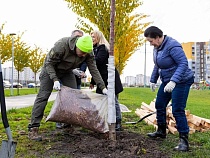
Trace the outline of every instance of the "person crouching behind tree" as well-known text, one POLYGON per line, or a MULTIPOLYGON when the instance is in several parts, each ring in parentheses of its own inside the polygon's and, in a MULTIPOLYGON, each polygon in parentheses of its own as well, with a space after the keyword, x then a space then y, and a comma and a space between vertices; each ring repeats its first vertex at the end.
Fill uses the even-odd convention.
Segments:
MULTIPOLYGON (((108 42, 105 38, 102 32, 96 30, 90 33, 91 36, 93 41, 93 45, 96 64, 99 71, 104 82, 107 88, 108 82, 108 68, 107 63, 108 65, 109 52, 110 46, 108 42)), ((123 87, 121 82, 119 74, 116 68, 115 69, 115 94, 116 94, 115 98, 116 116, 116 131, 121 131, 121 121, 122 119, 120 107, 118 100, 118 94, 123 91, 123 87)), ((94 78, 92 78, 90 84, 90 89, 93 89, 95 84, 95 82, 94 78)), ((101 89, 97 86, 96 91, 96 93, 102 94, 102 93, 101 89)))

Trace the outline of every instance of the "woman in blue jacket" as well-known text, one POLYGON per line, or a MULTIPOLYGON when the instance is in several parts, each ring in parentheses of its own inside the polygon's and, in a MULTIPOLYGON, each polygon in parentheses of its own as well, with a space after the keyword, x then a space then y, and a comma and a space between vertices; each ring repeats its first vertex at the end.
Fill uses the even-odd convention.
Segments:
POLYGON ((166 107, 171 99, 172 101, 172 113, 175 118, 176 122, 176 126, 179 133, 179 138, 180 138, 178 146, 173 149, 180 151, 188 151, 189 149, 188 137, 189 129, 185 113, 186 104, 190 88, 194 81, 194 74, 188 66, 188 61, 181 45, 181 44, 174 39, 166 35, 163 35, 163 32, 158 27, 152 26, 145 30, 144 35, 147 38, 145 39, 151 43, 149 44, 154 46, 153 54, 154 64, 154 68, 150 80, 151 84, 151 88, 154 92, 155 83, 156 84, 159 76, 162 82, 160 86, 158 91, 156 100, 155 105, 157 112, 157 120, 158 128, 156 132, 152 133, 148 133, 148 136, 152 138, 166 138, 166 107))

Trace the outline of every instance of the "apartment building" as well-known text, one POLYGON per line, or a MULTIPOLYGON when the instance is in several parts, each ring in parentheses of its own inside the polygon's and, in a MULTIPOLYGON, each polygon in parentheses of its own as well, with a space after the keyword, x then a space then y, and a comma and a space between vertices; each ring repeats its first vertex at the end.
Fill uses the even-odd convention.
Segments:
POLYGON ((194 42, 182 43, 182 46, 186 54, 188 60, 189 66, 195 74, 195 82, 199 82, 205 80, 210 81, 210 41, 208 42, 194 42))
POLYGON ((140 87, 149 86, 150 84, 150 76, 146 76, 146 77, 142 74, 138 74, 135 76, 127 76, 125 77, 125 81, 124 86, 133 87, 140 87))
MULTIPOLYGON (((206 42, 191 42, 183 43, 181 44, 187 57, 188 61, 189 67, 195 74, 195 82, 198 83, 201 81, 210 81, 210 41, 206 42)), ((144 86, 145 83, 147 87, 149 85, 150 77, 151 76, 146 76, 146 79, 143 74, 139 74, 135 76, 137 77, 131 76, 126 76, 125 79, 125 86, 144 86)), ((161 83, 160 79, 158 79, 157 84, 158 85, 162 84, 161 83)))
MULTIPOLYGON (((23 71, 21 72, 19 72, 19 80, 21 84, 26 85, 31 82, 34 82, 35 78, 35 74, 34 73, 29 67, 25 67, 23 71)), ((12 78, 12 67, 3 67, 2 70, 3 76, 3 80, 7 80, 11 82, 12 78)), ((16 82, 18 81, 18 72, 14 67, 13 72, 13 81, 16 82)), ((39 77, 40 73, 39 71, 36 75, 36 80, 37 82, 39 81, 39 77)))
POLYGON ((125 79, 125 85, 124 86, 132 87, 136 86, 136 77, 132 76, 126 76, 125 79))
POLYGON ((137 74, 136 77, 136 86, 140 87, 145 86, 149 86, 150 82, 150 76, 146 76, 146 77, 142 74, 137 74))

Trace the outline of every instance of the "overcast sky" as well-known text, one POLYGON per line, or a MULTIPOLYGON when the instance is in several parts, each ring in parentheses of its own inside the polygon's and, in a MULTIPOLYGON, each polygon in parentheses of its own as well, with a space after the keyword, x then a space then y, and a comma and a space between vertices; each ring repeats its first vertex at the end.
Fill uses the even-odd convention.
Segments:
MULTIPOLYGON (((6 22, 4 33, 20 33, 25 31, 23 38, 28 44, 32 46, 35 44, 45 50, 50 49, 59 38, 70 35, 71 31, 75 29, 76 19, 76 15, 67 7, 67 3, 62 0, 0 0, 0 25, 6 22)), ((150 15, 150 17, 146 19, 163 30, 164 34, 171 36, 181 42, 202 41, 206 41, 210 40, 210 0, 145 0, 143 6, 138 9, 138 12, 150 15)), ((124 71, 123 77, 124 76, 140 74, 144 74, 144 54, 145 48, 143 47, 130 58, 124 71)), ((153 67, 151 46, 147 45, 147 61, 146 59, 147 66, 146 73, 150 76, 153 67)))

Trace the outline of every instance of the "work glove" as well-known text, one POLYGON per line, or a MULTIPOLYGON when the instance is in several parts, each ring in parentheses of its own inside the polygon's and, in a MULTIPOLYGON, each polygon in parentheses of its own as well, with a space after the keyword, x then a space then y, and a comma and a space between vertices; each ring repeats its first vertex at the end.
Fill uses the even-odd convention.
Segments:
POLYGON ((107 95, 108 90, 105 88, 102 90, 102 93, 105 95, 107 95))
POLYGON ((150 88, 153 93, 155 90, 155 83, 150 83, 150 88))
POLYGON ((164 92, 168 92, 171 93, 176 85, 177 84, 173 81, 171 81, 168 83, 167 84, 164 88, 164 92))
POLYGON ((78 68, 73 69, 72 71, 74 74, 75 75, 80 78, 86 78, 86 74, 78 68))
POLYGON ((60 91, 60 82, 59 81, 55 81, 54 84, 53 89, 58 91, 59 89, 60 91))

